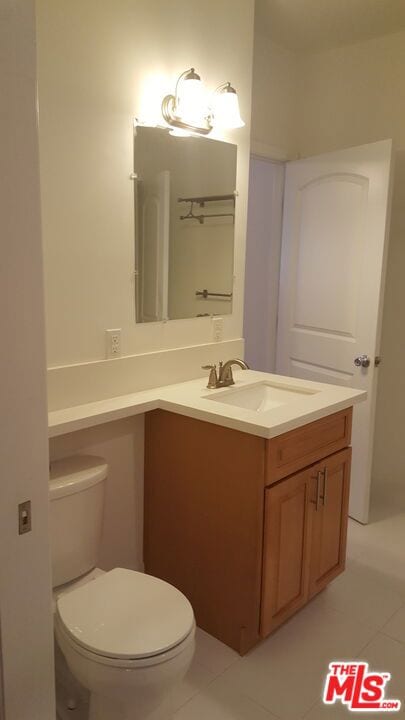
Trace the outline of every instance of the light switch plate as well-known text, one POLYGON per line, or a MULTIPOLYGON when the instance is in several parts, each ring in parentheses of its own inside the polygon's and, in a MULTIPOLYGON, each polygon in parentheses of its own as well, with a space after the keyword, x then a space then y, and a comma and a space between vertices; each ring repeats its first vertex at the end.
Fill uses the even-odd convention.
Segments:
POLYGON ((31 504, 31 501, 26 501, 18 504, 18 527, 20 535, 30 532, 32 529, 31 504))

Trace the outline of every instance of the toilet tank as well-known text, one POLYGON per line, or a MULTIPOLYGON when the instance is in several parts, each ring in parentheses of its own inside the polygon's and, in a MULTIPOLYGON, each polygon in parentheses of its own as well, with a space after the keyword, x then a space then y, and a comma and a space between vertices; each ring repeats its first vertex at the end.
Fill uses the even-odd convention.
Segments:
POLYGON ((83 455, 65 458, 51 463, 49 484, 50 504, 50 527, 53 587, 72 581, 96 567, 102 527, 104 498, 104 488, 108 467, 103 457, 83 455))

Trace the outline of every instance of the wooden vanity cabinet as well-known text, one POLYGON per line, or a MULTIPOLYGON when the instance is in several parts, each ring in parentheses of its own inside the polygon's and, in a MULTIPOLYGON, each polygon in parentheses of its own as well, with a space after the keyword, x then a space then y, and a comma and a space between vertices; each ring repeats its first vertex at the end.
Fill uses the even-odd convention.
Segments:
POLYGON ((307 602, 313 596, 344 570, 346 549, 351 447, 328 457, 323 461, 272 486, 265 489, 265 510, 263 552, 263 572, 260 635, 265 637, 307 602))
POLYGON ((271 632, 306 603, 344 569, 345 560, 351 452, 350 448, 352 409, 350 408, 269 440, 162 410, 146 414, 145 463, 145 512, 144 543, 145 571, 174 584, 188 597, 193 606, 198 625, 242 654, 271 632))

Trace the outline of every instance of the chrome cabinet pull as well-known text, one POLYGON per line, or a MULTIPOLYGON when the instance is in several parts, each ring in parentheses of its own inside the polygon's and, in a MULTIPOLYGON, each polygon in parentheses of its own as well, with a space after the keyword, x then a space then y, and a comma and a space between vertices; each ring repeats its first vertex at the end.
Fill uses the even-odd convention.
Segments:
POLYGON ((323 507, 324 506, 326 505, 327 497, 327 492, 328 474, 328 470, 326 466, 323 471, 324 481, 324 487, 322 499, 323 503, 323 507))
POLYGON ((311 503, 316 505, 316 511, 318 511, 320 506, 320 498, 321 500, 320 491, 320 484, 323 471, 318 471, 316 478, 317 482, 316 487, 316 500, 311 500, 311 503))

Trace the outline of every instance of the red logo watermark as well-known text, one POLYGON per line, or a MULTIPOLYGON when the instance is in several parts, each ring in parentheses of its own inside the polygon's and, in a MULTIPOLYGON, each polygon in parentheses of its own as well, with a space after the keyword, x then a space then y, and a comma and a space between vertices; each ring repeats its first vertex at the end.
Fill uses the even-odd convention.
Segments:
POLYGON ((339 701, 351 711, 356 712, 398 712, 401 707, 401 701, 397 699, 385 699, 385 687, 391 678, 391 674, 387 672, 369 672, 369 665, 365 662, 354 662, 334 661, 329 664, 329 671, 326 678, 323 697, 323 703, 328 704, 334 704, 339 701))

